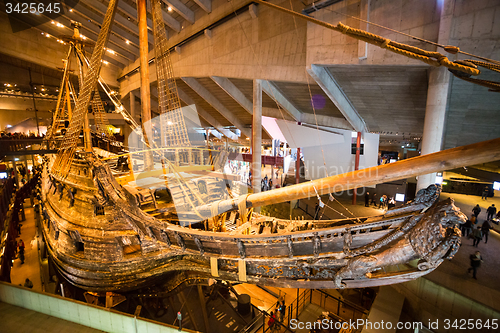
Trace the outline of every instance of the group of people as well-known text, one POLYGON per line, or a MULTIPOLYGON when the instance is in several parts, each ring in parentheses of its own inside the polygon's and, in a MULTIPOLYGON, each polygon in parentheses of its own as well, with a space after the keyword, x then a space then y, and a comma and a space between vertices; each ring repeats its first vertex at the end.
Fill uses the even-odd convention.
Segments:
POLYGON ((369 207, 371 205, 377 207, 377 204, 379 209, 384 209, 386 210, 395 207, 396 203, 396 202, 393 196, 389 198, 386 194, 382 195, 377 201, 377 193, 374 193, 371 197, 371 202, 370 199, 370 193, 366 192, 364 197, 365 201, 365 207, 369 207))
POLYGON ((471 237, 473 240, 473 246, 478 247, 480 241, 484 239, 486 244, 488 240, 489 233, 492 228, 491 222, 492 222, 494 217, 498 219, 500 216, 500 212, 497 213, 497 210, 494 203, 487 210, 487 217, 485 221, 480 226, 478 222, 478 217, 481 211, 479 204, 477 204, 472 210, 472 216, 465 223, 461 225, 461 230, 463 235, 467 237, 471 237))
POLYGON ((262 179, 261 180, 261 192, 267 191, 272 189, 273 187, 273 181, 272 177, 270 178, 269 179, 267 175, 262 179))
POLYGON ((268 325, 271 331, 275 331, 280 329, 280 325, 276 322, 282 323, 283 322, 286 315, 286 308, 287 308, 284 300, 281 300, 283 301, 277 303, 276 308, 275 310, 270 312, 270 315, 268 321, 268 325))
MULTIPOLYGON (((478 222, 478 217, 481 211, 481 208, 478 203, 477 205, 473 207, 472 212, 471 218, 466 221, 467 222, 461 225, 462 234, 467 237, 471 237, 473 240, 473 246, 478 247, 479 243, 484 239, 487 244, 489 233, 492 228, 491 222, 492 222, 495 216, 496 219, 500 218, 500 210, 497 214, 497 209, 494 204, 488 207, 486 212, 487 216, 486 220, 480 226, 478 222)), ((477 280, 477 271, 483 261, 480 251, 477 251, 469 256, 470 262, 470 266, 468 272, 473 272, 473 278, 477 280)))

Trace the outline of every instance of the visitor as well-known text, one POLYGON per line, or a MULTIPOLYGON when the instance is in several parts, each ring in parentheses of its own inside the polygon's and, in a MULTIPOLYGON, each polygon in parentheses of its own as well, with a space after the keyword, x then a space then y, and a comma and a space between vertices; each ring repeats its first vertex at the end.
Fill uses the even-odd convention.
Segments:
POLYGON ((315 207, 315 211, 314 220, 315 220, 319 217, 319 213, 320 209, 319 203, 316 203, 315 207))
MULTIPOLYGON (((461 227, 463 236, 468 237, 472 230, 473 225, 471 219, 467 219, 467 221, 463 224, 461 224, 461 227)), ((472 217, 476 218, 473 216, 472 216, 472 217)))
POLYGON ((366 192, 364 199, 365 199, 365 207, 369 207, 369 202, 370 196, 369 192, 366 192))
POLYGON ((481 211, 481 207, 480 209, 479 204, 477 204, 472 210, 473 213, 476 218, 476 220, 481 211))
POLYGON ((282 302, 279 308, 280 317, 279 320, 281 322, 283 322, 285 317, 286 309, 285 300, 282 300, 282 302))
POLYGON ((483 200, 487 200, 488 195, 489 191, 489 190, 488 186, 485 186, 482 192, 482 198, 483 200))
POLYGON ((273 331, 274 331, 274 328, 276 319, 274 311, 271 311, 269 320, 268 321, 268 325, 270 330, 273 331))
POLYGON ((376 208, 377 204, 377 195, 378 194, 374 193, 371 201, 371 204, 375 206, 376 208))
POLYGON ((473 239, 473 246, 478 247, 479 242, 482 240, 482 233, 481 228, 482 227, 478 226, 473 230, 473 235, 472 233, 473 239))
POLYGON ((396 203, 394 199, 394 197, 391 197, 388 203, 388 209, 391 209, 395 207, 396 203))
POLYGON ((468 272, 469 274, 472 270, 473 272, 473 278, 477 280, 476 273, 477 275, 477 270, 480 266, 482 261, 482 257, 481 256, 480 251, 476 251, 475 254, 471 254, 470 257, 470 269, 469 267, 468 272))
POLYGON ((489 208, 488 206, 487 213, 487 220, 493 219, 493 217, 496 213, 497 209, 496 210, 495 204, 492 204, 489 208))
POLYGON ((481 229, 483 236, 484 239, 485 237, 485 243, 487 243, 488 239, 488 237, 489 233, 492 228, 488 220, 487 220, 483 222, 481 229))
POLYGON ((24 287, 30 288, 31 289, 33 288, 33 284, 32 281, 29 280, 29 278, 26 278, 24 285, 24 287))

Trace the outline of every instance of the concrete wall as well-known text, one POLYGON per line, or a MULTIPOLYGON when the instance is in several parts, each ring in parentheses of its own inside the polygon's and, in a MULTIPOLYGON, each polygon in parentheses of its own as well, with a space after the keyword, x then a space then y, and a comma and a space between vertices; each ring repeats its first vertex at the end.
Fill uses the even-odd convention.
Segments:
MULTIPOLYGON (((500 135, 500 114, 498 106, 500 102, 500 94, 488 91, 488 88, 480 86, 452 77, 451 82, 451 92, 448 104, 444 145, 444 149, 496 138, 500 135)), ((453 19, 450 38, 450 44, 459 46, 461 50, 496 60, 500 59, 500 48, 497 43, 500 38, 500 2, 482 0, 473 2, 460 0, 456 2, 453 14, 453 19)), ((480 67, 482 73, 478 78, 485 80, 499 81, 499 74, 480 67)), ((469 59, 470 57, 459 54, 458 59, 469 59)))
MULTIPOLYGON (((372 25, 368 26, 356 19, 347 16, 359 17, 398 31, 436 42, 438 37, 439 21, 439 12, 437 7, 440 1, 432 0, 414 0, 402 1, 380 0, 345 0, 314 13, 314 17, 334 25, 340 22, 354 28, 362 29, 395 41, 405 43, 430 50, 434 50, 429 45, 372 25)), ((308 23, 307 32, 307 64, 346 64, 387 65, 421 64, 420 62, 385 50, 368 43, 367 59, 362 60, 358 58, 365 56, 365 43, 313 23, 308 23)))
MULTIPOLYGON (((4 282, 0 282, 0 301, 6 303, 28 309, 89 327, 108 332, 122 332, 126 333, 143 332, 178 332, 177 328, 159 323, 152 322, 145 319, 136 319, 131 315, 122 313, 112 310, 87 304, 58 296, 41 293, 32 291, 26 288, 18 287, 4 282)), ((188 332, 193 332, 189 330, 182 330, 188 332)))
MULTIPOLYGON (((454 320, 469 319, 487 321, 495 318, 500 322, 500 314, 492 309, 463 296, 430 281, 424 278, 420 278, 416 280, 395 285, 392 286, 406 297, 405 304, 403 311, 407 315, 417 321, 421 321, 426 326, 428 326, 429 321, 434 322, 439 319, 439 329, 431 328, 434 332, 438 333, 457 332, 453 329, 449 330, 444 330, 444 320, 448 319, 453 323, 454 320)), ((480 332, 494 332, 497 330, 479 329, 469 330, 469 331, 480 332)))
MULTIPOLYGON (((264 6, 258 6, 258 17, 253 20, 248 11, 213 29, 211 39, 201 36, 182 46, 180 55, 175 52, 171 54, 175 76, 199 77, 216 76, 251 79, 255 78, 282 81, 306 82, 305 66, 306 62, 306 23, 302 20, 296 20, 291 16, 264 6)), ((121 81, 120 92, 122 96, 140 86, 139 76, 137 72, 121 81)), ((154 64, 150 68, 150 81, 156 81, 156 74, 154 64)), ((139 63, 137 61, 123 69, 123 74, 137 67, 139 63)), ((185 34, 180 34, 169 41, 169 45, 175 45, 185 34)), ((304 7, 298 0, 292 1, 294 8, 298 9, 304 7)), ((278 5, 289 8, 290 1, 281 1, 278 5)), ((154 53, 150 52, 150 57, 154 57, 154 53)))

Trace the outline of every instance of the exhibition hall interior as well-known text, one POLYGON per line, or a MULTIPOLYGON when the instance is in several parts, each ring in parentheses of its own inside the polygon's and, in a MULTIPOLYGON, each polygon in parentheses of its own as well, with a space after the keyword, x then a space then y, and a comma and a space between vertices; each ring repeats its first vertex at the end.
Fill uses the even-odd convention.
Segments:
POLYGON ((0 332, 101 332, 308 333, 499 332, 500 326, 500 6, 498 0, 118 0, 4 0, 0 6, 0 332))

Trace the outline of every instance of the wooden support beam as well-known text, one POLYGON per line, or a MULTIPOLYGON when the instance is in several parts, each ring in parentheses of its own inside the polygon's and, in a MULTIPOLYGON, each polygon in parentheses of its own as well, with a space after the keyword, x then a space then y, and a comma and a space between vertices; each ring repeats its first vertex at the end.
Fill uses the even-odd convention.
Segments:
POLYGON ((211 332, 210 331, 210 327, 207 313, 206 309, 206 305, 205 298, 203 291, 202 286, 198 284, 197 286, 200 303, 204 321, 205 328, 204 332, 207 333, 211 332))
POLYGON ((240 282, 247 282, 246 263, 246 261, 241 259, 239 260, 238 261, 238 278, 240 282))
POLYGON ((210 257, 210 261, 211 271, 212 276, 217 277, 219 277, 218 264, 218 259, 215 257, 210 257))
POLYGON ((182 291, 178 294, 179 300, 180 300, 182 305, 187 309, 188 314, 190 318, 194 328, 196 331, 200 331, 198 324, 196 321, 196 316, 195 316, 190 304, 187 300, 184 294, 184 291, 182 291))

